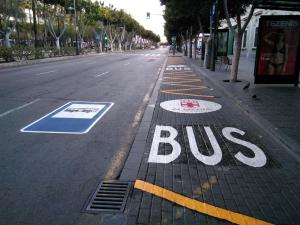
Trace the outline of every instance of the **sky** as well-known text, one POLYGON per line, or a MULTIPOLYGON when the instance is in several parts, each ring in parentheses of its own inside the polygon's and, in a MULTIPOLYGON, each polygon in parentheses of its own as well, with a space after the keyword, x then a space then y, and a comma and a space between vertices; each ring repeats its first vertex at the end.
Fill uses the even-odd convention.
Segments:
POLYGON ((145 28, 149 30, 152 30, 154 33, 159 35, 161 39, 161 41, 166 41, 166 39, 164 35, 164 25, 165 21, 162 15, 163 15, 164 6, 161 6, 159 0, 102 0, 105 4, 106 5, 112 4, 115 8, 120 9, 122 9, 129 14, 135 19, 145 28), (146 19, 146 16, 147 12, 150 12, 150 19, 146 19))

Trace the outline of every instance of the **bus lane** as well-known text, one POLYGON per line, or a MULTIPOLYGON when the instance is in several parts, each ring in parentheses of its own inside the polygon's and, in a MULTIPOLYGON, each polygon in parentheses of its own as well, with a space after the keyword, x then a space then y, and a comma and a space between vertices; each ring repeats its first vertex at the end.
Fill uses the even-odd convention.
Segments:
POLYGON ((222 92, 211 85, 203 76, 194 73, 181 57, 169 57, 163 76, 149 131, 143 159, 140 166, 133 194, 134 201, 129 212, 131 216, 135 215, 137 224, 141 223, 150 224, 157 222, 164 224, 218 224, 221 220, 223 224, 297 224, 299 217, 296 207, 298 200, 294 196, 299 185, 299 177, 294 169, 300 167, 293 158, 272 142, 272 137, 269 137, 255 126, 241 110, 237 108, 233 100, 223 97, 222 92))

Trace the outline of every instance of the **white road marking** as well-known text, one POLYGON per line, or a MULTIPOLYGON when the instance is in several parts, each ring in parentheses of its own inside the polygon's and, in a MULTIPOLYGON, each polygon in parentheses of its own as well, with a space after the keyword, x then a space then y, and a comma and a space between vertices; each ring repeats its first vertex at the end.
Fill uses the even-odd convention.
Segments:
POLYGON ((193 129, 191 126, 187 126, 186 129, 190 146, 191 151, 195 157, 196 158, 200 161, 207 165, 217 165, 222 159, 222 151, 210 127, 204 127, 204 129, 208 137, 212 147, 214 151, 213 155, 207 156, 201 153, 198 148, 197 146, 196 139, 194 135, 193 129))
POLYGON ((105 72, 95 76, 95 77, 99 77, 105 75, 109 73, 109 71, 105 72))
POLYGON ((5 116, 11 113, 26 107, 30 105, 35 103, 36 102, 40 100, 41 99, 37 99, 33 101, 25 104, 16 108, 14 108, 8 111, 1 114, 0 113, 0 118, 5 116))
MULTIPOLYGON (((148 160, 149 163, 161 163, 165 164, 170 163, 177 159, 181 153, 181 147, 179 143, 175 140, 178 135, 178 131, 174 128, 170 126, 162 126, 156 125, 153 138, 148 160), (159 146, 162 144, 168 144, 172 146, 172 151, 167 154, 163 154, 158 150, 163 146, 159 146), (162 131, 167 132, 167 135, 162 136, 162 131)), ((252 151, 254 155, 250 157, 245 155, 240 151, 236 154, 234 156, 236 159, 246 165, 253 167, 262 167, 267 163, 267 158, 264 152, 256 145, 247 141, 234 137, 231 133, 236 133, 242 136, 245 135, 245 132, 236 128, 232 127, 224 127, 222 131, 223 136, 228 140, 234 143, 245 147, 252 151)), ((222 158, 222 150, 213 132, 209 126, 204 126, 204 129, 214 153, 209 156, 202 154, 203 150, 199 150, 197 144, 195 135, 192 126, 186 126, 186 130, 190 149, 195 158, 200 161, 206 165, 214 166, 221 162, 222 158)), ((202 143, 207 143, 202 136, 202 143)), ((201 139, 201 136, 198 137, 201 139)))
POLYGON ((125 64, 123 65, 126 66, 127 66, 131 63, 127 63, 125 64))
POLYGON ((149 156, 148 161, 150 163, 161 163, 166 164, 171 162, 178 158, 181 152, 181 148, 180 144, 174 139, 177 137, 178 133, 176 129, 170 126, 160 126, 156 125, 156 126, 153 139, 149 156), (172 152, 166 155, 161 155, 158 150, 159 150, 160 143, 169 144, 172 146, 172 152), (168 137, 162 137, 161 133, 163 132, 161 131, 165 131, 169 133, 168 137))
POLYGON ((254 157, 248 158, 250 157, 244 155, 242 152, 238 152, 235 156, 238 160, 247 165, 254 167, 263 167, 266 163, 267 161, 266 156, 263 151, 263 150, 254 144, 250 143, 250 142, 239 139, 233 136, 231 133, 237 133, 242 136, 246 133, 245 132, 236 128, 230 127, 225 127, 227 128, 223 128, 222 133, 225 138, 233 142, 234 143, 241 145, 253 151, 254 155, 254 157))
POLYGON ((45 74, 54 73, 56 71, 45 71, 47 72, 42 72, 34 75, 41 75, 45 74))
POLYGON ((88 63, 86 64, 88 65, 95 64, 95 62, 90 62, 88 63))

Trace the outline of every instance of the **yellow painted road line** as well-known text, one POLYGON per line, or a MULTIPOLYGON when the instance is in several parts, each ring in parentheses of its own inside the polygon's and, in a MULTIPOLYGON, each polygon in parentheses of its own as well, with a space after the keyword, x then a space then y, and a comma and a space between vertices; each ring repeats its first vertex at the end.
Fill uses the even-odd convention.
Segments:
POLYGON ((201 85, 200 86, 198 85, 194 85, 180 84, 174 84, 171 82, 164 82, 161 84, 168 86, 166 85, 170 86, 174 86, 185 87, 203 87, 201 88, 205 89, 209 87, 201 85))
POLYGON ((194 90, 200 90, 205 89, 207 88, 202 86, 198 87, 194 87, 186 88, 178 89, 164 90, 161 91, 167 91, 178 92, 182 92, 194 90))
POLYGON ((251 217, 224 209, 205 203, 192 199, 176 193, 144 181, 140 180, 136 180, 134 186, 135 188, 152 194, 157 196, 175 203, 182 206, 196 211, 205 214, 219 219, 226 220, 235 224, 242 225, 274 225, 274 224, 267 222, 251 217))
POLYGON ((215 98, 215 96, 206 95, 198 94, 191 94, 179 92, 167 90, 167 91, 162 90, 159 92, 166 94, 180 95, 187 96, 201 97, 206 98, 215 98))
MULTIPOLYGON (((190 78, 172 78, 177 80, 179 80, 177 79, 184 81, 190 81, 197 82, 201 82, 201 80, 200 79, 190 78)), ((180 82, 181 82, 181 81, 180 80, 180 82)))
POLYGON ((183 70, 185 71, 180 70, 182 71, 177 71, 165 70, 164 73, 171 73, 169 74, 173 73, 171 74, 178 73, 193 73, 193 71, 189 70, 183 70))
POLYGON ((170 82, 162 82, 165 83, 170 83, 177 84, 192 83, 201 82, 201 80, 183 80, 185 81, 180 81, 172 82, 174 81, 170 82))
POLYGON ((171 81, 173 82, 168 82, 164 81, 163 83, 162 81, 162 85, 172 85, 177 86, 175 85, 181 86, 182 85, 186 85, 186 83, 195 83, 197 82, 193 82, 187 81, 189 82, 183 81, 177 82, 171 81))
POLYGON ((167 77, 166 76, 162 78, 167 79, 173 79, 179 80, 183 80, 187 79, 185 78, 190 79, 190 77, 196 77, 193 75, 189 76, 181 76, 167 77))
POLYGON ((180 72, 166 73, 165 71, 164 75, 182 75, 189 74, 193 74, 193 72, 180 72))
MULTIPOLYGON (((198 76, 192 74, 190 75, 176 75, 168 76, 170 75, 164 77, 177 77, 175 78, 180 77, 184 77, 182 78, 189 77, 196 77, 198 76)), ((199 78, 198 77, 198 79, 199 79, 199 78)))

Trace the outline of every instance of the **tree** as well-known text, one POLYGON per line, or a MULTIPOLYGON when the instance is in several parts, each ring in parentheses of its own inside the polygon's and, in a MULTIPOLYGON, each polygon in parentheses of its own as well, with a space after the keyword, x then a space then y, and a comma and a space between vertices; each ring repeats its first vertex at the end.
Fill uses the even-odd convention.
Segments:
POLYGON ((62 45, 70 46, 75 35, 79 35, 79 39, 81 43, 85 41, 93 46, 96 41, 102 50, 102 40, 98 40, 106 34, 109 38, 110 43, 113 51, 117 47, 120 49, 127 49, 127 46, 133 47, 136 34, 150 42, 158 42, 160 38, 151 31, 148 31, 128 14, 122 10, 117 10, 113 5, 105 6, 103 2, 87 0, 76 0, 76 11, 78 21, 77 25, 78 29, 75 29, 74 23, 74 0, 0 0, 0 33, 3 37, 5 46, 10 48, 10 38, 14 38, 13 31, 17 30, 17 35, 19 44, 26 45, 37 39, 43 40, 44 46, 52 45, 54 44, 59 50, 62 45), (36 25, 32 33, 32 22, 36 25), (32 15, 38 18, 32 20, 32 15))
POLYGON ((192 44, 192 39, 196 37, 199 32, 203 33, 209 26, 209 16, 210 0, 188 0, 184 1, 178 0, 161 0, 161 4, 165 5, 166 7, 165 13, 164 17, 166 21, 165 28, 165 34, 168 39, 169 43, 171 43, 171 36, 177 36, 177 44, 186 46, 184 52, 187 56, 188 40, 190 43, 190 47, 189 56, 192 57, 192 50, 191 52, 192 44))
POLYGON ((12 31, 15 31, 16 29, 16 24, 18 19, 19 11, 19 0, 1 0, 0 3, 1 25, 1 29, 0 33, 4 36, 4 46, 8 47, 9 48, 11 47, 10 38, 12 31), (10 18, 14 19, 13 20, 11 23, 10 18))
POLYGON ((45 23, 46 23, 48 30, 55 41, 56 47, 59 51, 60 49, 60 39, 64 33, 66 29, 65 18, 65 10, 62 6, 58 5, 54 5, 56 6, 50 7, 52 8, 51 12, 50 12, 47 14, 45 23), (56 17, 59 25, 59 21, 61 17, 63 22, 63 26, 62 30, 58 25, 57 28, 57 34, 53 25, 56 17))
POLYGON ((250 20, 253 14, 255 8, 256 2, 256 0, 242 0, 232 1, 231 0, 230 5, 227 0, 223 0, 224 13, 225 13, 227 23, 230 29, 234 35, 234 51, 232 63, 232 67, 230 77, 230 81, 232 82, 236 82, 237 80, 238 71, 240 55, 241 54, 242 42, 243 35, 250 20), (246 12, 250 4, 252 6, 251 7, 248 15, 246 20, 242 26, 241 20, 241 16, 246 12), (236 30, 233 26, 230 20, 230 18, 235 18, 236 23, 236 30))

